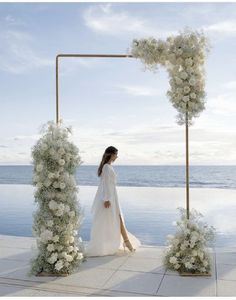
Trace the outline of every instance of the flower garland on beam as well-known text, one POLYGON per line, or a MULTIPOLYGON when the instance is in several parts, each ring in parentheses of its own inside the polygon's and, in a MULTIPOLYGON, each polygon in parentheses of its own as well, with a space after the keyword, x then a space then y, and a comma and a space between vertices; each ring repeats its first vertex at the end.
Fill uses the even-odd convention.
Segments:
POLYGON ((62 124, 57 125, 53 122, 48 122, 42 129, 43 135, 32 149, 33 164, 34 166, 33 185, 36 186, 35 197, 35 201, 38 205, 38 208, 34 215, 33 234, 36 238, 38 251, 36 256, 31 261, 31 267, 30 274, 38 275, 43 274, 53 274, 57 276, 69 274, 84 260, 83 253, 83 243, 81 238, 77 236, 78 232, 83 216, 77 198, 78 189, 76 185, 75 176, 76 168, 81 162, 78 149, 73 143, 69 141, 70 128, 63 127, 62 124))
POLYGON ((169 37, 164 41, 153 38, 141 39, 140 40, 134 39, 131 46, 131 50, 130 54, 137 58, 141 59, 146 68, 156 72, 159 64, 166 67, 169 76, 170 88, 167 92, 167 95, 174 108, 178 111, 178 124, 185 124, 185 116, 187 111, 190 125, 193 117, 197 117, 205 108, 205 98, 206 94, 204 90, 205 86, 204 74, 205 74, 203 66, 205 59, 205 53, 210 51, 209 41, 203 33, 195 32, 185 28, 185 31, 176 36, 169 37))

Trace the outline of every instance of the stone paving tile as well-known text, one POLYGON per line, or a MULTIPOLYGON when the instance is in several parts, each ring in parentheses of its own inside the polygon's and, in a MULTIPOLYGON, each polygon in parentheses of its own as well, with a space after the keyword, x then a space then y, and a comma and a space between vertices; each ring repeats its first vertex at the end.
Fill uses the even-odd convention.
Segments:
POLYGON ((235 281, 225 280, 217 280, 217 296, 224 297, 228 297, 226 296, 232 297, 236 297, 236 285, 235 281))
POLYGON ((220 280, 233 280, 235 283, 236 286, 236 265, 224 264, 217 264, 217 279, 220 280))
POLYGON ((97 268, 113 269, 115 270, 121 266, 128 258, 128 256, 105 256, 103 257, 88 257, 86 261, 81 264, 80 269, 90 268, 99 267, 97 268))
POLYGON ((236 252, 223 252, 225 253, 219 252, 221 253, 216 253, 217 264, 231 264, 236 265, 236 252))
POLYGON ((157 273, 164 274, 165 272, 165 267, 164 267, 161 259, 154 259, 148 258, 150 259, 143 258, 129 257, 119 268, 119 270, 138 271, 142 272, 157 273))
POLYGON ((174 297, 189 296, 215 296, 216 294, 216 283, 215 279, 211 279, 206 277, 204 278, 200 277, 186 277, 170 275, 165 275, 163 280, 157 293, 158 296, 170 296, 174 297))
POLYGON ((116 256, 94 257, 88 257, 86 261, 72 274, 67 277, 46 277, 28 276, 30 258, 32 257, 32 244, 35 249, 35 238, 7 236, 0 235, 0 296, 59 296, 128 296, 132 297, 153 295, 164 296, 236 296, 236 247, 211 249, 213 259, 213 263, 216 259, 216 266, 213 264, 212 277, 185 277, 179 276, 178 272, 168 271, 163 267, 162 262, 165 246, 147 246, 143 245, 134 253, 120 251, 116 256))
POLYGON ((153 295, 155 294, 163 277, 163 275, 159 274, 145 273, 141 272, 125 271, 119 271, 118 269, 103 287, 105 289, 134 293, 139 293, 153 295))
POLYGON ((3 275, 14 271, 22 267, 24 267, 29 263, 25 261, 21 261, 15 260, 17 261, 12 260, 0 259, 0 276, 5 276, 3 275))

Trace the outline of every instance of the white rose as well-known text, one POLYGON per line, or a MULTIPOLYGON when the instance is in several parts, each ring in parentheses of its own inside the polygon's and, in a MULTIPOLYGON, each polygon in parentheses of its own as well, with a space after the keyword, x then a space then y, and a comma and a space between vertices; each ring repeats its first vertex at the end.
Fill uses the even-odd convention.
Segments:
POLYGON ((186 59, 185 60, 185 65, 188 66, 192 66, 193 62, 192 58, 188 58, 186 59))
POLYGON ((69 239, 70 243, 73 243, 74 241, 74 237, 72 235, 69 239))
POLYGON ((52 179, 54 177, 54 173, 49 172, 48 177, 50 179, 52 179))
POLYGON ((51 156, 55 156, 56 153, 54 149, 52 147, 49 151, 49 152, 51 156))
POLYGON ((45 187, 49 187, 52 183, 50 180, 46 180, 44 183, 44 185, 45 187))
POLYGON ((188 102, 189 100, 189 96, 184 96, 183 99, 184 102, 188 102))
POLYGON ((64 189, 66 186, 67 185, 63 182, 61 182, 59 186, 61 188, 59 189, 64 189))
POLYGON ((72 252, 74 249, 74 247, 73 246, 69 246, 68 248, 68 252, 72 252))
POLYGON ((70 211, 70 207, 67 205, 66 204, 64 208, 65 212, 69 213, 68 212, 70 211))
POLYGON ((180 85, 183 84, 182 78, 181 80, 179 77, 177 77, 175 78, 176 84, 180 85))
POLYGON ((193 86, 197 83, 196 82, 195 78, 191 77, 193 78, 190 78, 189 83, 192 87, 193 86))
POLYGON ((179 265, 178 263, 174 265, 175 270, 176 269, 179 269, 180 267, 180 263, 179 265))
POLYGON ((58 206, 59 211, 60 210, 64 210, 65 205, 62 203, 61 202, 58 206))
POLYGON ((57 253, 51 253, 53 254, 49 257, 48 262, 51 264, 53 264, 57 261, 58 255, 57 253))
POLYGON ((52 210, 56 210, 58 206, 58 203, 56 201, 52 200, 49 202, 49 208, 52 210))
POLYGON ((62 216, 64 212, 61 210, 57 210, 55 213, 56 216, 62 216))
POLYGON ((70 255, 66 255, 65 257, 68 262, 69 262, 73 261, 73 257, 70 255))
POLYGON ((58 153, 61 155, 65 154, 65 152, 64 148, 59 148, 58 153))
POLYGON ((190 262, 186 262, 185 265, 185 266, 187 269, 191 269, 193 267, 191 263, 190 262))
POLYGON ((47 242, 47 241, 52 239, 53 234, 52 231, 46 230, 44 230, 40 235, 40 240, 41 238, 42 242, 47 242))
POLYGON ((55 250, 54 244, 48 244, 47 249, 50 253, 51 252, 55 250))
POLYGON ((60 159, 59 161, 59 165, 62 166, 65 164, 65 160, 64 159, 60 159))
POLYGON ((40 182, 39 182, 36 184, 37 188, 42 188, 43 186, 44 185, 40 182))
POLYGON ((43 143, 42 146, 42 150, 45 151, 49 148, 48 147, 47 144, 43 143))
POLYGON ((173 257, 170 257, 169 261, 171 264, 175 264, 179 261, 178 260, 175 256, 171 256, 173 257))
POLYGON ((59 260, 55 265, 55 269, 58 271, 63 268, 63 261, 59 260))
POLYGON ((77 259, 82 259, 83 257, 83 253, 79 252, 77 254, 77 259))
POLYGON ((51 239, 55 242, 58 242, 59 241, 59 237, 60 236, 56 235, 51 239))
POLYGON ((38 164, 36 167, 36 169, 39 173, 40 172, 43 170, 43 165, 42 164, 38 164))
POLYGON ((50 219, 47 223, 48 226, 51 227, 53 226, 54 222, 51 220, 50 219))
POLYGON ((74 211, 70 211, 72 212, 69 212, 69 216, 73 218, 75 216, 75 212, 74 211))
POLYGON ((193 99, 196 99, 196 94, 194 93, 190 93, 190 97, 193 99))
POLYGON ((208 263, 205 259, 203 262, 204 267, 207 267, 208 265, 208 263))
POLYGON ((187 80, 188 74, 184 71, 183 71, 180 73, 180 77, 185 80, 186 78, 187 80))
POLYGON ((187 94, 190 92, 190 88, 187 86, 185 86, 184 89, 184 93, 187 94))
POLYGON ((53 184, 54 189, 55 188, 59 188, 59 184, 56 180, 53 184))

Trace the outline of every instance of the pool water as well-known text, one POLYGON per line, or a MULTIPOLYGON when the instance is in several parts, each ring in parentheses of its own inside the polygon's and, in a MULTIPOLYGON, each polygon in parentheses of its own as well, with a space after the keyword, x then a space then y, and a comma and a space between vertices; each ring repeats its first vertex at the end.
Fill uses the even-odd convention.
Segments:
MULTIPOLYGON (((172 223, 179 219, 178 207, 185 207, 185 188, 179 188, 136 187, 126 187, 118 186, 117 188, 119 199, 125 219, 127 229, 139 238, 143 244, 152 245, 165 245, 166 241, 166 235, 175 233, 175 227, 172 223)), ((236 246, 236 224, 235 220, 236 212, 236 190, 210 189, 205 188, 201 189, 196 188, 190 190, 190 207, 194 207, 204 215, 204 219, 209 225, 213 225, 217 231, 215 246, 222 247, 236 246)), ((32 236, 33 213, 36 209, 37 205, 34 201, 34 189, 31 185, 3 184, 0 187, 0 234, 22 236, 32 236)), ((83 240, 89 240, 91 221, 91 215, 90 210, 97 188, 96 186, 80 186, 79 189, 78 199, 84 212, 84 219, 80 230, 80 234, 83 240)))

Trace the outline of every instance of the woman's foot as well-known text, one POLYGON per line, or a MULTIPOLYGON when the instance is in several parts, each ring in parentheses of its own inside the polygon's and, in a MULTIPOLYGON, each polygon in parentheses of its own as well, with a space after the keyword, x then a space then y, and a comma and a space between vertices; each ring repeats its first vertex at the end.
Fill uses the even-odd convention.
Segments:
POLYGON ((130 252, 134 252, 136 249, 132 247, 132 245, 128 239, 126 241, 125 239, 123 245, 124 249, 125 252, 125 245, 129 250, 130 252))

